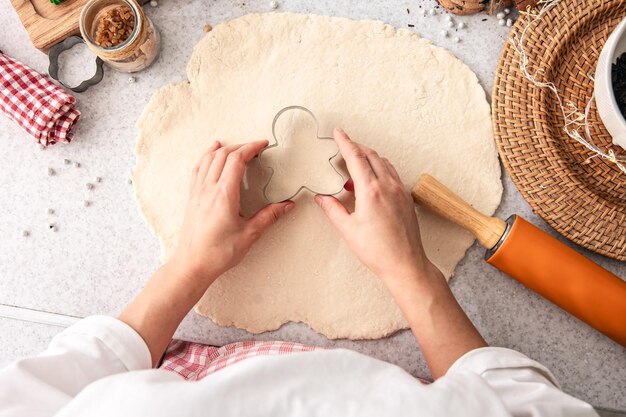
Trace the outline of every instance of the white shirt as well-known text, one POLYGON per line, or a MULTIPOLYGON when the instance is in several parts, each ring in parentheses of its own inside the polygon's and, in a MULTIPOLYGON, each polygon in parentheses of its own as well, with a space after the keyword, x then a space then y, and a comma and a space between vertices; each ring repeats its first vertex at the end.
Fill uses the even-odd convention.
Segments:
POLYGON ((151 362, 149 350, 139 334, 122 322, 109 317, 95 316, 81 321, 56 336, 45 351, 38 356, 19 360, 0 371, 0 417, 75 416, 142 416, 158 417, 197 416, 324 416, 469 416, 598 416, 591 406, 560 391, 553 375, 542 365, 513 350, 501 348, 484 348, 471 351, 455 362, 446 375, 429 385, 423 384, 399 367, 344 349, 296 353, 279 356, 262 356, 250 358, 209 375, 200 381, 187 381, 174 372, 150 368, 151 362))

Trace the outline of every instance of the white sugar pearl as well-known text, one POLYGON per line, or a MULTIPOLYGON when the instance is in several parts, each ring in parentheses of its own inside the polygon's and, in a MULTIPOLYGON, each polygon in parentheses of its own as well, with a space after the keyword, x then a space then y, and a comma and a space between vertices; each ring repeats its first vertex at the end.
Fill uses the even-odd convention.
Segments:
POLYGON ((467 27, 467 25, 463 22, 459 22, 457 26, 459 30, 460 29, 463 29, 467 27))
POLYGON ((435 9, 431 9, 428 11, 429 15, 433 16, 437 14, 435 13, 437 13, 435 9))
POLYGON ((513 20, 509 18, 508 20, 507 18, 506 25, 506 26, 511 27, 513 24, 513 20))
POLYGON ((132 178, 128 178, 127 181, 128 184, 132 184, 133 183, 132 178))
POLYGON ((270 8, 273 9, 277 9, 278 7, 278 2, 276 1, 271 1, 270 4, 270 8))
POLYGON ((131 84, 129 83, 134 83, 136 80, 137 79, 133 76, 130 76, 128 79, 128 83, 131 84))
POLYGON ((450 21, 450 23, 449 21, 447 25, 449 28, 453 28, 455 26, 454 22, 450 21))
POLYGON ((499 19, 498 22, 498 23, 500 26, 504 26, 506 23, 507 22, 503 19, 499 19))
POLYGON ((48 208, 46 212, 47 212, 48 215, 53 215, 54 213, 54 209, 50 208, 48 208))
POLYGON ((459 43, 461 41, 460 37, 456 37, 453 39, 455 43, 459 43))
POLYGON ((82 202, 83 207, 89 207, 91 203, 89 202, 91 201, 85 200, 83 201, 82 202))
POLYGON ((55 175, 55 170, 52 168, 48 168, 47 173, 50 177, 51 176, 55 175))
POLYGON ((427 15, 427 11, 426 9, 422 9, 421 12, 422 16, 426 16, 427 15))
POLYGON ((22 232, 22 236, 24 237, 28 237, 30 234, 31 233, 27 230, 23 230, 22 232))
POLYGON ((68 159, 64 159, 63 162, 65 165, 68 165, 72 162, 68 159))
POLYGON ((158 6, 158 2, 156 0, 152 0, 151 2, 150 0, 150 4, 152 7, 156 7, 158 6))
POLYGON ((74 167, 76 168, 80 168, 81 166, 82 165, 78 162, 74 162, 74 167))
POLYGON ((86 183, 85 186, 88 190, 92 190, 94 187, 94 185, 90 183, 86 183))
POLYGON ((448 33, 446 30, 442 30, 441 33, 442 36, 444 37, 448 37, 449 34, 448 33))
POLYGON ((452 16, 448 15, 447 15, 445 19, 447 20, 445 21, 452 22, 453 20, 452 16))
POLYGON ((512 11, 508 8, 506 8, 503 10, 505 15, 507 15, 512 11))
POLYGON ((505 15, 503 12, 499 12, 496 14, 496 18, 499 19, 504 19, 505 15))

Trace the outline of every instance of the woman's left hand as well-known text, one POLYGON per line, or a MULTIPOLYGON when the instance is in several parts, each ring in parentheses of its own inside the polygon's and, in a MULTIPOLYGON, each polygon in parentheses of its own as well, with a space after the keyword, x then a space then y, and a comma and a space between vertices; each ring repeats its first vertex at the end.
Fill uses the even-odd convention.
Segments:
POLYGON ((267 141, 256 141, 249 143, 222 147, 218 141, 214 143, 193 169, 188 200, 182 229, 178 246, 170 262, 174 264, 186 274, 202 279, 209 285, 221 274, 238 264, 261 235, 284 214, 294 207, 294 203, 290 201, 267 205, 248 220, 241 215, 240 198, 240 187, 247 163, 255 157, 268 143, 267 141))

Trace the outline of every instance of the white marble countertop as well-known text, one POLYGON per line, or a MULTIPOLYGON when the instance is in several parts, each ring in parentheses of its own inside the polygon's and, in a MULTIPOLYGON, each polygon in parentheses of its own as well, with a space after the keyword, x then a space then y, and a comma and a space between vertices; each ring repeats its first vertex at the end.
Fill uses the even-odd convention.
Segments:
MULTIPOLYGON (((39 150, 32 140, 5 117, 0 117, 0 209, 0 304, 79 317, 95 314, 117 314, 139 290, 159 263, 159 246, 139 214, 128 179, 134 163, 135 122, 153 92, 165 84, 185 79, 185 67, 195 43, 202 37, 205 23, 213 24, 251 12, 271 12, 269 1, 195 0, 160 0, 158 7, 144 7, 162 34, 162 52, 157 62, 147 71, 137 74, 135 83, 128 83, 129 75, 107 71, 103 82, 84 93, 77 94, 77 107, 82 113, 74 142, 39 150), (90 191, 84 186, 98 176, 104 179, 90 191), (80 162, 81 168, 63 165, 64 158, 80 162), (47 168, 53 167, 58 174, 48 177, 47 168), (49 231, 50 222, 58 225, 58 232, 49 231), (80 204, 86 199, 93 203, 87 209, 80 204), (24 229, 30 230, 30 237, 21 237, 24 229)), ((474 244, 458 267, 450 285, 466 311, 490 344, 517 349, 550 367, 566 391, 597 406, 626 409, 625 382, 626 378, 626 350, 483 262, 483 250, 474 244)), ((381 2, 281 0, 277 12, 286 11, 382 20, 400 28, 412 23, 419 34, 452 51, 475 71, 489 93, 499 55, 509 29, 497 25, 495 18, 482 15, 458 18, 469 26, 457 32, 460 44, 439 34, 445 26, 443 15, 422 17, 420 10, 434 6, 434 0, 397 0, 381 2)), ((330 341, 301 324, 289 324, 276 331, 255 336, 240 330, 215 326, 212 322, 191 312, 178 331, 177 337, 217 344, 246 339, 281 339, 321 345, 346 347, 398 364, 417 376, 429 375, 412 335, 406 330, 386 339, 370 341, 330 341)), ((0 46, 5 53, 44 73, 47 67, 47 57, 33 48, 9 1, 0 2, 0 20, 3 35, 0 46)), ((27 350, 16 349, 10 334, 19 334, 19 339, 36 347, 49 338, 55 328, 0 319, 2 363, 27 350)), ((505 191, 498 214, 504 217, 516 212, 546 230, 547 226, 532 211, 503 172, 505 191)), ((576 248, 619 276, 626 276, 626 265, 576 248)))

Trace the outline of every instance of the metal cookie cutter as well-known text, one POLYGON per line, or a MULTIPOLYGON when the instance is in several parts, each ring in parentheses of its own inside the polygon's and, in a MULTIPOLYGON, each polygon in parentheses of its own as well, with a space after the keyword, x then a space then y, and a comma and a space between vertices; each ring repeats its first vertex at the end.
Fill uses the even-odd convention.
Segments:
POLYGON ((103 79, 104 72, 103 67, 103 60, 96 56, 96 72, 91 78, 83 81, 77 86, 71 86, 59 79, 59 66, 58 59, 60 54, 65 51, 70 49, 79 43, 84 42, 82 38, 78 36, 72 36, 55 45, 49 50, 49 65, 48 72, 51 77, 67 88, 75 92, 83 92, 89 88, 89 87, 98 83, 103 79))
MULTIPOLYGON (((319 124, 317 119, 313 113, 308 109, 302 106, 294 105, 283 108, 279 111, 274 118, 272 124, 272 135, 274 139, 274 143, 266 147, 260 152, 258 156, 260 164, 263 168, 269 169, 271 172, 270 176, 262 190, 263 196, 266 201, 271 202, 267 195, 267 191, 274 175, 274 169, 271 167, 263 164, 263 155, 266 151, 279 145, 278 139, 276 133, 276 125, 278 120, 283 113, 293 110, 298 110, 306 112, 314 121, 316 129, 316 140, 327 140, 334 141, 333 138, 319 136, 319 124)), ((292 195, 284 200, 290 200, 300 193, 304 189, 305 189, 314 194, 329 195, 335 195, 339 193, 343 190, 346 179, 335 167, 331 161, 339 155, 341 154, 337 148, 337 152, 328 159, 329 164, 333 170, 342 180, 341 186, 338 190, 331 193, 321 193, 305 185, 301 185, 292 195)))

